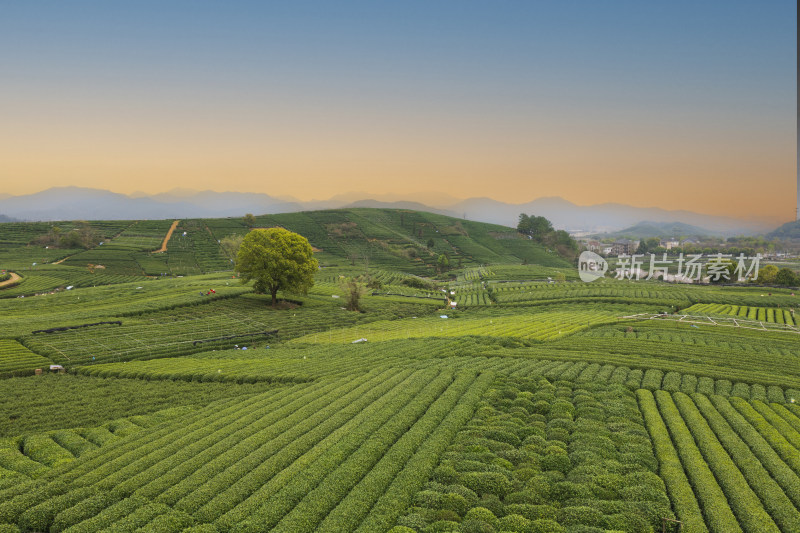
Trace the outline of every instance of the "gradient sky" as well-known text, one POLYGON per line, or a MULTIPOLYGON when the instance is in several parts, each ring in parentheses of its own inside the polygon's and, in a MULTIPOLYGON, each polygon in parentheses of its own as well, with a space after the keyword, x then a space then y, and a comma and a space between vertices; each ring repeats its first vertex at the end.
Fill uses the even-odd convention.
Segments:
POLYGON ((582 205, 610 201, 718 214, 794 218, 797 181, 796 3, 792 1, 572 1, 234 2, 219 1, 51 2, 4 2, 0 14, 0 192, 23 194, 63 185, 98 187, 120 192, 161 192, 178 187, 267 193, 310 201, 353 190, 370 194, 437 191, 459 198, 485 196, 516 203, 557 195, 582 205))

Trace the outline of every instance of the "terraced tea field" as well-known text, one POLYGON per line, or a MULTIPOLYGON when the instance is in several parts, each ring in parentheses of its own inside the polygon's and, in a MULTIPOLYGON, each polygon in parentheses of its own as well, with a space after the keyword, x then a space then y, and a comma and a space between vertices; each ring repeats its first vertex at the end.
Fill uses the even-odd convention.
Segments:
POLYGON ((727 533, 800 532, 800 337, 792 311, 798 302, 793 289, 673 285, 652 281, 578 282, 571 264, 504 228, 411 211, 354 209, 256 217, 258 226, 280 225, 308 235, 322 266, 308 295, 282 293, 279 307, 238 280, 218 240, 249 231, 239 219, 181 220, 163 253, 155 253, 173 220, 98 224, 109 242, 54 264, 67 250, 36 250, 29 242, 50 230, 48 225, 0 224, 0 267, 20 272, 21 284, 0 290, 0 532, 392 532, 727 533), (362 312, 345 311, 342 281, 366 273, 371 286, 361 299, 362 312), (434 255, 445 250, 461 268, 437 275, 434 255), (763 328, 725 327, 730 320, 768 324, 763 328), (27 270, 20 267, 42 252, 46 264, 27 270), (86 269, 95 260, 104 260, 107 269, 86 269), (51 363, 64 366, 67 373, 49 373, 51 363))

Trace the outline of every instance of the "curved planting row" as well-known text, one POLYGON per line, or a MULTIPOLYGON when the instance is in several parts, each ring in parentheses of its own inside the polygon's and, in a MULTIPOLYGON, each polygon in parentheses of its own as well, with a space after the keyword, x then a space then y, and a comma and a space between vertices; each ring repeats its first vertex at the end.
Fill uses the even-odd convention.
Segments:
POLYGON ((177 531, 196 526, 199 531, 263 530, 310 531, 321 525, 330 530, 354 529, 364 522, 393 518, 403 508, 396 503, 416 491, 430 472, 442 449, 471 414, 492 376, 471 371, 455 374, 435 368, 417 370, 377 369, 352 379, 321 382, 316 386, 300 385, 234 400, 229 399, 126 437, 111 446, 95 447, 61 432, 53 437, 80 454, 63 465, 55 458, 37 482, 0 486, 0 522, 27 529, 57 531, 94 531, 105 528, 129 530, 132 526, 161 531, 177 531))
POLYGON ((690 530, 701 529, 702 521, 700 511, 708 529, 713 532, 743 531, 750 532, 800 532, 800 479, 797 474, 799 452, 784 437, 792 437, 792 418, 785 419, 781 415, 791 415, 781 404, 770 406, 758 401, 749 402, 737 397, 727 399, 718 395, 713 395, 655 392, 655 402, 651 392, 640 389, 637 394, 655 446, 661 469, 678 516, 690 530))
POLYGON ((766 386, 756 383, 751 384, 707 377, 673 371, 666 372, 656 369, 642 369, 585 361, 522 360, 521 367, 512 374, 522 376, 527 372, 537 372, 549 379, 577 380, 579 382, 596 382, 614 384, 623 384, 633 390, 644 388, 652 391, 663 390, 670 392, 682 392, 686 394, 700 393, 708 395, 717 394, 728 397, 739 397, 743 399, 791 405, 791 399, 800 399, 800 390, 772 385, 766 386))
MULTIPOLYGON (((738 398, 731 398, 730 403, 747 422, 752 425, 765 441, 769 443, 781 458, 796 474, 800 475, 800 450, 789 441, 786 433, 775 427, 751 405, 747 402, 738 398)), ((791 438, 791 433, 787 434, 791 438)))
MULTIPOLYGON (((767 467, 774 466, 769 463, 763 464, 759 458, 737 434, 706 396, 696 395, 691 399, 684 395, 678 395, 677 400, 678 406, 685 412, 684 416, 695 418, 702 413, 714 435, 724 447, 736 467, 740 472, 777 526, 784 532, 800 532, 800 514, 792 501, 767 467)), ((768 532, 770 526, 763 516, 757 513, 754 519, 740 519, 740 521, 749 523, 751 528, 759 527, 768 532), (758 521, 767 524, 760 526, 758 521)), ((751 508, 757 507, 754 499, 745 491, 747 501, 751 508)), ((798 489, 789 486, 790 493, 796 493, 798 489)), ((701 433, 696 436, 702 439, 705 435, 701 433)))
POLYGON ((708 529, 715 533, 740 532, 742 530, 728 503, 726 496, 717 481, 681 415, 674 403, 670 394, 663 391, 657 391, 655 395, 660 413, 669 431, 676 451, 680 458, 687 476, 702 509, 708 529))
MULTIPOLYGON (((697 408, 691 398, 681 393, 675 393, 674 400, 678 409, 692 434, 705 460, 713 472, 743 530, 753 532, 781 532, 753 489, 758 484, 771 478, 748 461, 749 455, 731 457, 709 424, 697 408), (750 478, 750 484, 744 475, 750 478)), ((757 488, 761 494, 774 498, 779 495, 784 496, 782 500, 772 501, 769 510, 779 512, 781 526, 799 523, 800 516, 779 488, 773 485, 763 486, 757 488), (788 504, 791 510, 788 514, 784 503, 788 504)), ((731 448, 736 442, 730 429, 718 424, 721 439, 731 448)))
POLYGON ((6 377, 26 375, 32 375, 35 369, 48 369, 51 361, 31 351, 16 341, 10 340, 0 340, 0 377, 6 377))
POLYGON ((312 531, 373 468, 410 428, 432 409, 439 413, 433 422, 438 423, 443 415, 465 391, 475 377, 470 375, 462 376, 461 381, 451 387, 452 392, 437 410, 434 402, 441 398, 452 382, 449 375, 443 374, 415 396, 399 411, 371 433, 368 426, 376 423, 361 424, 356 431, 349 433, 346 438, 359 446, 355 450, 342 444, 344 439, 337 444, 338 449, 335 453, 330 452, 316 461, 299 476, 294 478, 250 516, 237 530, 269 530, 295 533, 312 531))
POLYGON ((664 481, 677 516, 686 530, 701 533, 708 532, 699 505, 674 446, 669 433, 656 404, 652 391, 640 389, 636 391, 640 407, 653 443, 655 453, 659 463, 659 474, 664 481))
POLYGON ((0 477, 23 476, 36 479, 48 473, 50 469, 73 461, 106 445, 155 425, 186 414, 188 408, 170 408, 145 416, 140 415, 114 420, 100 426, 89 428, 64 429, 15 437, 0 438, 0 477))
POLYGON ((110 377, 155 380, 179 380, 197 382, 218 382, 251 383, 261 382, 276 383, 299 383, 311 381, 315 379, 303 371, 303 365, 297 365, 297 372, 287 372, 285 367, 266 361, 222 359, 169 358, 134 362, 104 364, 78 368, 77 372, 82 375, 106 378, 110 377))
POLYGON ((295 343, 342 343, 361 338, 377 341, 426 337, 454 337, 471 336, 514 337, 522 339, 541 340, 556 339, 587 328, 591 325, 616 322, 618 314, 609 309, 583 309, 578 312, 561 308, 543 310, 539 312, 522 314, 509 312, 483 316, 474 315, 442 320, 441 316, 395 320, 382 320, 333 331, 332 335, 306 336, 289 341, 295 343))
MULTIPOLYGON (((196 453, 197 449, 188 449, 190 443, 208 445, 210 440, 220 440, 231 434, 242 436, 235 431, 257 431, 259 427, 247 428, 257 419, 264 418, 260 411, 271 405, 277 408, 266 419, 276 423, 293 411, 304 415, 300 407, 306 405, 321 407, 320 398, 340 396, 369 381, 373 385, 385 380, 386 376, 373 375, 335 386, 329 385, 312 391, 306 386, 299 386, 283 394, 268 393, 256 396, 244 401, 221 401, 212 408, 188 416, 181 422, 164 426, 159 429, 130 437, 113 447, 103 448, 87 457, 55 470, 45 477, 54 480, 48 485, 58 487, 68 483, 70 487, 99 487, 119 500, 130 495, 124 493, 138 485, 147 484, 148 476, 155 474, 153 481, 160 477, 157 473, 165 474, 165 468, 177 467, 185 461, 192 459, 193 455, 187 453, 179 454, 182 449, 196 453), (318 397, 317 404, 309 400, 318 397), (249 412, 249 417, 241 415, 249 412)), ((15 509, 23 513, 29 500, 19 500, 15 509)), ((219 446, 213 450, 220 454, 228 449, 219 446)), ((170 488, 177 483, 173 480, 161 490, 170 488)), ((0 500, 4 497, 0 490, 0 500)))

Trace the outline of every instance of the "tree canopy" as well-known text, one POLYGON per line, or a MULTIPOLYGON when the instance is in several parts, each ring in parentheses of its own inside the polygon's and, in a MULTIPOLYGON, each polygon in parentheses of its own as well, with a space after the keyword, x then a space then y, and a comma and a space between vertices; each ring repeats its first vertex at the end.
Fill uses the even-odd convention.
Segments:
POLYGON ((578 244, 565 230, 554 230, 552 224, 546 217, 542 216, 528 215, 523 213, 520 214, 517 229, 518 232, 531 238, 533 241, 556 249, 561 256, 568 257, 574 257, 579 248, 578 244))
POLYGON ((308 241, 305 237, 282 228, 255 229, 244 237, 238 252, 236 262, 236 269, 240 274, 244 283, 254 280, 254 290, 260 294, 269 293, 272 297, 272 306, 276 304, 278 290, 305 293, 313 286, 315 273, 319 266, 308 241))
POLYGON ((526 214, 522 213, 519 218, 519 222, 517 228, 518 232, 532 237, 536 240, 542 240, 545 236, 547 234, 553 231, 552 223, 546 218, 542 216, 529 216, 526 214))
POLYGON ((778 285, 790 286, 798 284, 798 277, 791 269, 787 268, 781 268, 778 272, 775 278, 775 283, 778 285))
POLYGON ((756 281, 763 284, 771 284, 775 283, 776 278, 779 271, 778 267, 772 264, 768 264, 761 268, 759 272, 758 278, 756 281))

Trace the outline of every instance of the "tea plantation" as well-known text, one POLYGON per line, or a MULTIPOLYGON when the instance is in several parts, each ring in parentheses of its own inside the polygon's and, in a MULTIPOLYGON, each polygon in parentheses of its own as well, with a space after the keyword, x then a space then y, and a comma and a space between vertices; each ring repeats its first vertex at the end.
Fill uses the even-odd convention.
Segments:
POLYGON ((415 211, 352 209, 260 216, 253 227, 282 226, 309 238, 321 267, 308 295, 281 293, 278 307, 237 278, 223 239, 250 231, 241 219, 181 219, 167 240, 172 221, 89 222, 104 242, 89 249, 44 248, 35 244, 51 224, 0 223, 0 269, 16 272, 23 279, 0 290, 0 532, 438 532, 602 533, 607 532, 800 532, 800 336, 797 291, 751 286, 672 285, 655 281, 578 281, 573 263, 506 228, 415 211), (358 312, 346 310, 342 280, 355 277, 368 284, 358 312), (437 269, 437 258, 446 252, 451 268, 437 269))

